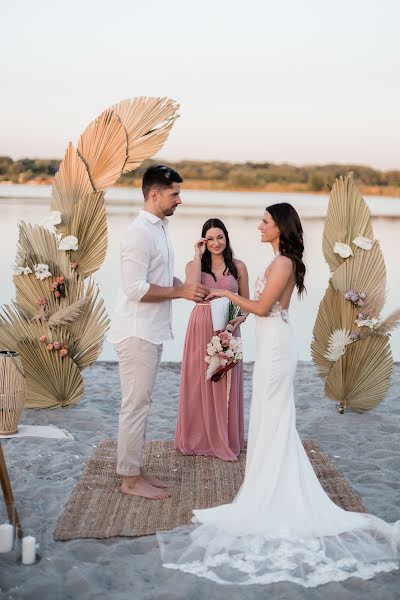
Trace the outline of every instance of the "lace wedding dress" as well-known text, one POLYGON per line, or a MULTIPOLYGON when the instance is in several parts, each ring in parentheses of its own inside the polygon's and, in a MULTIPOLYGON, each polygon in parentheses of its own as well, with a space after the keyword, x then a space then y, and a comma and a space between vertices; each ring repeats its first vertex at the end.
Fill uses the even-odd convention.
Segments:
MULTIPOLYGON (((243 485, 232 503, 208 509, 194 511, 195 526, 180 528, 158 535, 164 567, 176 569, 222 583, 249 584, 265 584, 282 581, 294 582, 306 587, 317 586, 332 581, 341 581, 353 576, 368 580, 377 573, 397 569, 400 552, 400 521, 391 524, 371 515, 344 511, 331 501, 322 488, 308 459, 296 430, 293 382, 297 359, 292 331, 287 312, 277 302, 267 317, 256 317, 256 359, 253 376, 253 389, 250 415, 246 469, 243 485)), ((257 291, 261 293, 264 284, 261 278, 257 291)))

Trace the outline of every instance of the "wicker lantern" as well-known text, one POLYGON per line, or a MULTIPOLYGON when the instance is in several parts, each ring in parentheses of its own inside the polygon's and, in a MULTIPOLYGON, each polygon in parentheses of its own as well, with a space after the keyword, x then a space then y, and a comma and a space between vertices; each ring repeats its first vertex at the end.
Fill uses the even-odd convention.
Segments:
POLYGON ((18 352, 4 350, 0 352, 0 434, 12 434, 17 433, 18 423, 24 408, 26 392, 25 377, 20 356, 18 352))

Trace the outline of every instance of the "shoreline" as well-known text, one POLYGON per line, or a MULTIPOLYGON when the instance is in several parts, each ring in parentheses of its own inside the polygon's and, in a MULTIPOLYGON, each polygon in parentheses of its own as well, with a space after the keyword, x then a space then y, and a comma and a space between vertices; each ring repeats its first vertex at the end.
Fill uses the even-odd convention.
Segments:
MULTIPOLYGON (((260 186, 232 186, 224 182, 213 180, 186 179, 184 182, 184 188, 188 190, 211 191, 274 193, 291 193, 321 195, 328 195, 330 191, 327 185, 323 190, 314 190, 307 185, 302 183, 282 184, 274 182, 260 186)), ((362 195, 391 198, 400 198, 400 187, 390 186, 368 186, 359 184, 358 187, 362 195)), ((53 184, 54 177, 39 177, 18 182, 14 182, 9 180, 0 181, 0 186, 5 185, 20 185, 47 186, 53 184)), ((126 188, 141 189, 141 179, 134 179, 132 183, 116 183, 111 187, 120 188, 126 188)))

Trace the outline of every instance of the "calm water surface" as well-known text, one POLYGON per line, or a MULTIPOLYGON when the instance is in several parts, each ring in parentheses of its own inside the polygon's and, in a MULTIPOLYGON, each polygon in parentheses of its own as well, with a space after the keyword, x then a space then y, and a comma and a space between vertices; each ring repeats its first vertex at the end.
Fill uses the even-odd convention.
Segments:
MULTIPOLYGON (((257 228, 265 206, 277 202, 288 201, 296 207, 302 219, 305 236, 305 261, 307 268, 306 285, 308 292, 303 300, 293 299, 290 309, 291 320, 296 330, 299 360, 311 360, 310 347, 312 331, 319 305, 327 286, 329 273, 321 249, 324 217, 328 200, 327 196, 307 194, 295 194, 195 191, 189 190, 182 193, 183 203, 170 220, 170 231, 176 254, 176 275, 183 280, 185 263, 193 257, 193 244, 200 237, 202 224, 206 219, 215 216, 223 219, 229 231, 235 255, 247 264, 251 285, 273 256, 270 247, 261 243, 257 228)), ((1 285, 0 290, 0 305, 8 303, 14 296, 12 270, 15 258, 18 231, 17 224, 20 220, 39 224, 49 210, 50 186, 0 185, 0 216, 2 243, 0 266, 1 285)), ((139 191, 126 188, 112 188, 107 194, 107 209, 109 229, 109 244, 106 260, 96 276, 107 309, 111 315, 119 280, 119 242, 129 223, 135 216, 141 206, 141 196, 139 191)), ((372 211, 375 237, 380 240, 387 268, 387 301, 384 311, 384 315, 400 304, 400 272, 399 263, 400 241, 400 199, 375 197, 366 199, 372 211)), ((164 345, 163 361, 180 361, 185 332, 192 305, 188 301, 178 300, 174 302, 174 341, 164 345)), ((245 360, 255 360, 254 318, 249 318, 242 330, 244 342, 245 360)), ((400 332, 394 332, 391 339, 394 360, 400 361, 400 332)), ((112 345, 106 342, 101 356, 101 360, 117 360, 112 345)))

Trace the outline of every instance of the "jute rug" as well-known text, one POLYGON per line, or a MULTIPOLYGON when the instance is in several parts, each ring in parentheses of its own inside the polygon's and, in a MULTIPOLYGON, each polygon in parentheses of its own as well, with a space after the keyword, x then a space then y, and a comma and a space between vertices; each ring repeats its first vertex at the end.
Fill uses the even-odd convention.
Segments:
MULTIPOLYGON (((84 470, 58 522, 54 536, 55 540, 69 540, 79 538, 108 538, 118 536, 140 536, 153 534, 157 531, 166 531, 178 526, 191 523, 192 508, 205 508, 233 501, 242 481, 245 465, 245 452, 236 464, 213 458, 196 456, 183 456, 173 448, 173 440, 146 442, 145 467, 155 476, 172 483, 171 498, 163 501, 155 501, 122 495, 119 491, 120 477, 115 473, 116 463, 116 441, 101 441, 86 463, 84 470)), ((303 441, 304 446, 322 486, 334 502, 346 510, 366 512, 359 497, 355 495, 347 482, 336 467, 315 441, 303 441)))

